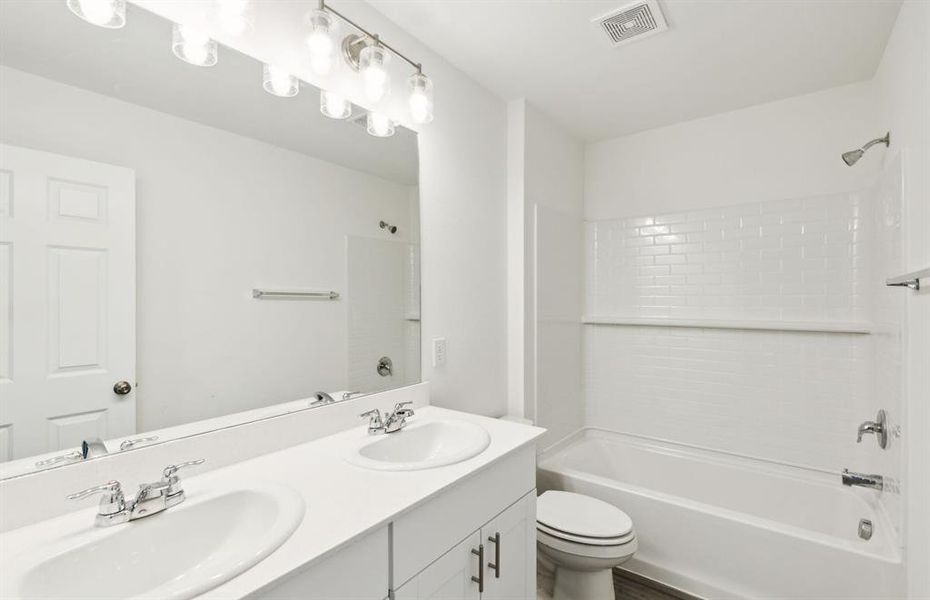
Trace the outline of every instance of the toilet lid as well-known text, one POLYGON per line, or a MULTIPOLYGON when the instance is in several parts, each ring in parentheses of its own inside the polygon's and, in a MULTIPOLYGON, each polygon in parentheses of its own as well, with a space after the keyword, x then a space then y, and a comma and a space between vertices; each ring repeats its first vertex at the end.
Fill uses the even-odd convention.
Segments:
POLYGON ((616 538, 627 535, 633 528, 632 520, 620 509, 608 503, 585 495, 568 492, 551 490, 543 493, 537 500, 537 521, 550 528, 572 535, 590 538, 616 538))

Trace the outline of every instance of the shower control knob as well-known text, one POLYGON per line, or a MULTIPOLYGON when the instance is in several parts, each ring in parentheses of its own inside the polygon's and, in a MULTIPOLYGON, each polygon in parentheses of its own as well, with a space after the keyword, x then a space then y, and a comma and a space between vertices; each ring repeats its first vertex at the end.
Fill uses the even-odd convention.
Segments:
POLYGON ((129 394, 132 389, 132 387, 130 383, 126 381, 119 381, 113 385, 113 392, 118 395, 124 395, 129 394))

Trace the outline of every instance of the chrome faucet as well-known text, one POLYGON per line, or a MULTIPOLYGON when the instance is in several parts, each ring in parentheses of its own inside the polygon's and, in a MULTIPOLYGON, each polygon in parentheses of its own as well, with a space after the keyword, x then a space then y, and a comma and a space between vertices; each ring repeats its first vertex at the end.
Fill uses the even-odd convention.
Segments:
MULTIPOLYGON (((40 468, 52 466, 59 463, 76 461, 108 455, 109 451, 104 441, 99 438, 92 438, 94 439, 82 441, 81 448, 73 451, 36 462, 35 467, 40 468)), ((150 436, 124 440, 119 446, 119 451, 125 451, 133 448, 141 444, 153 442, 159 440, 158 436, 150 436)))
POLYGON ((103 495, 100 502, 94 526, 105 527, 125 523, 161 512, 184 501, 186 496, 177 473, 181 468, 202 464, 205 459, 200 459, 183 463, 170 465, 163 470, 162 478, 156 482, 140 485, 136 497, 126 499, 120 483, 114 480, 99 486, 92 487, 67 496, 71 500, 77 500, 99 493, 103 495))
POLYGON ((864 487, 881 491, 884 487, 883 475, 873 474, 866 474, 851 472, 845 468, 842 473, 842 483, 846 486, 853 486, 864 487))
POLYGON ((857 443, 861 443, 864 434, 874 434, 881 449, 886 449, 888 441, 888 431, 886 414, 884 410, 879 410, 875 421, 868 421, 864 422, 858 427, 857 434, 857 443))
POLYGON ((331 395, 326 392, 322 391, 318 391, 314 393, 315 400, 310 403, 310 407, 325 405, 335 403, 336 401, 331 395))
POLYGON ((368 434, 372 435, 384 432, 384 427, 382 417, 379 409, 375 408, 364 412, 358 415, 363 418, 369 417, 368 430, 368 434))
POLYGON ((404 407, 413 403, 408 401, 395 404, 392 412, 383 419, 380 412, 377 408, 362 413, 360 417, 369 417, 368 432, 371 435, 382 433, 392 433, 402 430, 406 425, 406 419, 416 413, 412 410, 404 407))
POLYGON ((339 399, 335 399, 330 393, 319 391, 314 393, 315 400, 310 403, 311 407, 319 406, 349 400, 356 396, 363 395, 365 393, 356 391, 347 391, 343 393, 339 399))
POLYGON ((406 419, 416 414, 412 409, 404 408, 404 406, 414 404, 408 401, 396 404, 391 414, 385 418, 384 425, 384 433, 392 433, 402 430, 406 425, 406 419))
POLYGON ((94 439, 82 441, 81 451, 83 459, 98 457, 107 455, 109 452, 104 442, 99 438, 92 438, 94 439))

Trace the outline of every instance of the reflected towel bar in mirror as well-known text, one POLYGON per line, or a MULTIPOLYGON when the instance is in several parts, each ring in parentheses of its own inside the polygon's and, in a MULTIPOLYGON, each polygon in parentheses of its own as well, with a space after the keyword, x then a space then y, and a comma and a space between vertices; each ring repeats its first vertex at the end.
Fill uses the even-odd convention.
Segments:
POLYGON ((313 299, 336 300, 340 298, 340 293, 333 291, 312 291, 290 290, 269 290, 256 288, 252 290, 252 297, 256 299, 261 299, 265 298, 272 299, 280 299, 284 298, 297 299, 313 299))

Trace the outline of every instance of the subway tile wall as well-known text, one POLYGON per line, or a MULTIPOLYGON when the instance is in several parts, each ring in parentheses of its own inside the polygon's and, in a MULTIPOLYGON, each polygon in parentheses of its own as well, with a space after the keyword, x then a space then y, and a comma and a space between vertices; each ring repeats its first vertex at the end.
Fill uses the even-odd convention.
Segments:
POLYGON ((857 424, 869 416, 869 366, 871 349, 867 335, 632 326, 586 326, 584 333, 585 424, 780 462, 837 471, 849 465, 857 424))
MULTIPOLYGON (((895 298, 886 295, 880 279, 886 275, 900 242, 892 226, 881 227, 882 214, 894 214, 894 208, 879 210, 879 186, 864 192, 740 205, 716 209, 587 223, 585 234, 585 312, 590 316, 696 318, 755 320, 877 322, 886 330, 885 335, 600 325, 584 327, 584 384, 586 424, 769 460, 833 471, 883 465, 885 472, 895 473, 901 456, 875 450, 873 439, 857 446, 854 435, 859 422, 872 418, 880 403, 897 406, 898 390, 884 396, 877 378, 900 381, 900 309, 895 298)), ((885 206, 897 192, 885 182, 885 206)))
MULTIPOLYGON (((868 195, 871 217, 870 225, 871 239, 869 255, 872 267, 870 281, 871 286, 873 332, 871 338, 874 360, 871 366, 871 397, 873 401, 869 412, 874 413, 879 408, 885 409, 892 432, 901 428, 906 436, 907 430, 903 426, 903 369, 906 289, 885 287, 883 279, 906 271, 902 241, 902 163, 900 154, 889 163, 868 195)), ((897 529, 900 537, 903 521, 903 509, 900 483, 904 465, 903 440, 892 434, 887 450, 880 450, 870 435, 855 449, 854 462, 870 472, 883 474, 888 484, 880 497, 880 501, 897 529)))
POLYGON ((347 286, 344 300, 347 304, 347 388, 354 391, 376 392, 420 382, 419 336, 419 249, 414 245, 399 241, 375 239, 347 235, 347 286), (380 376, 376 368, 382 355, 389 357, 393 364, 392 375, 380 376))
POLYGON ((858 193, 739 205, 715 209, 586 223, 586 314, 594 316, 808 320, 862 320, 868 316, 865 247, 867 242, 862 197, 858 193))

